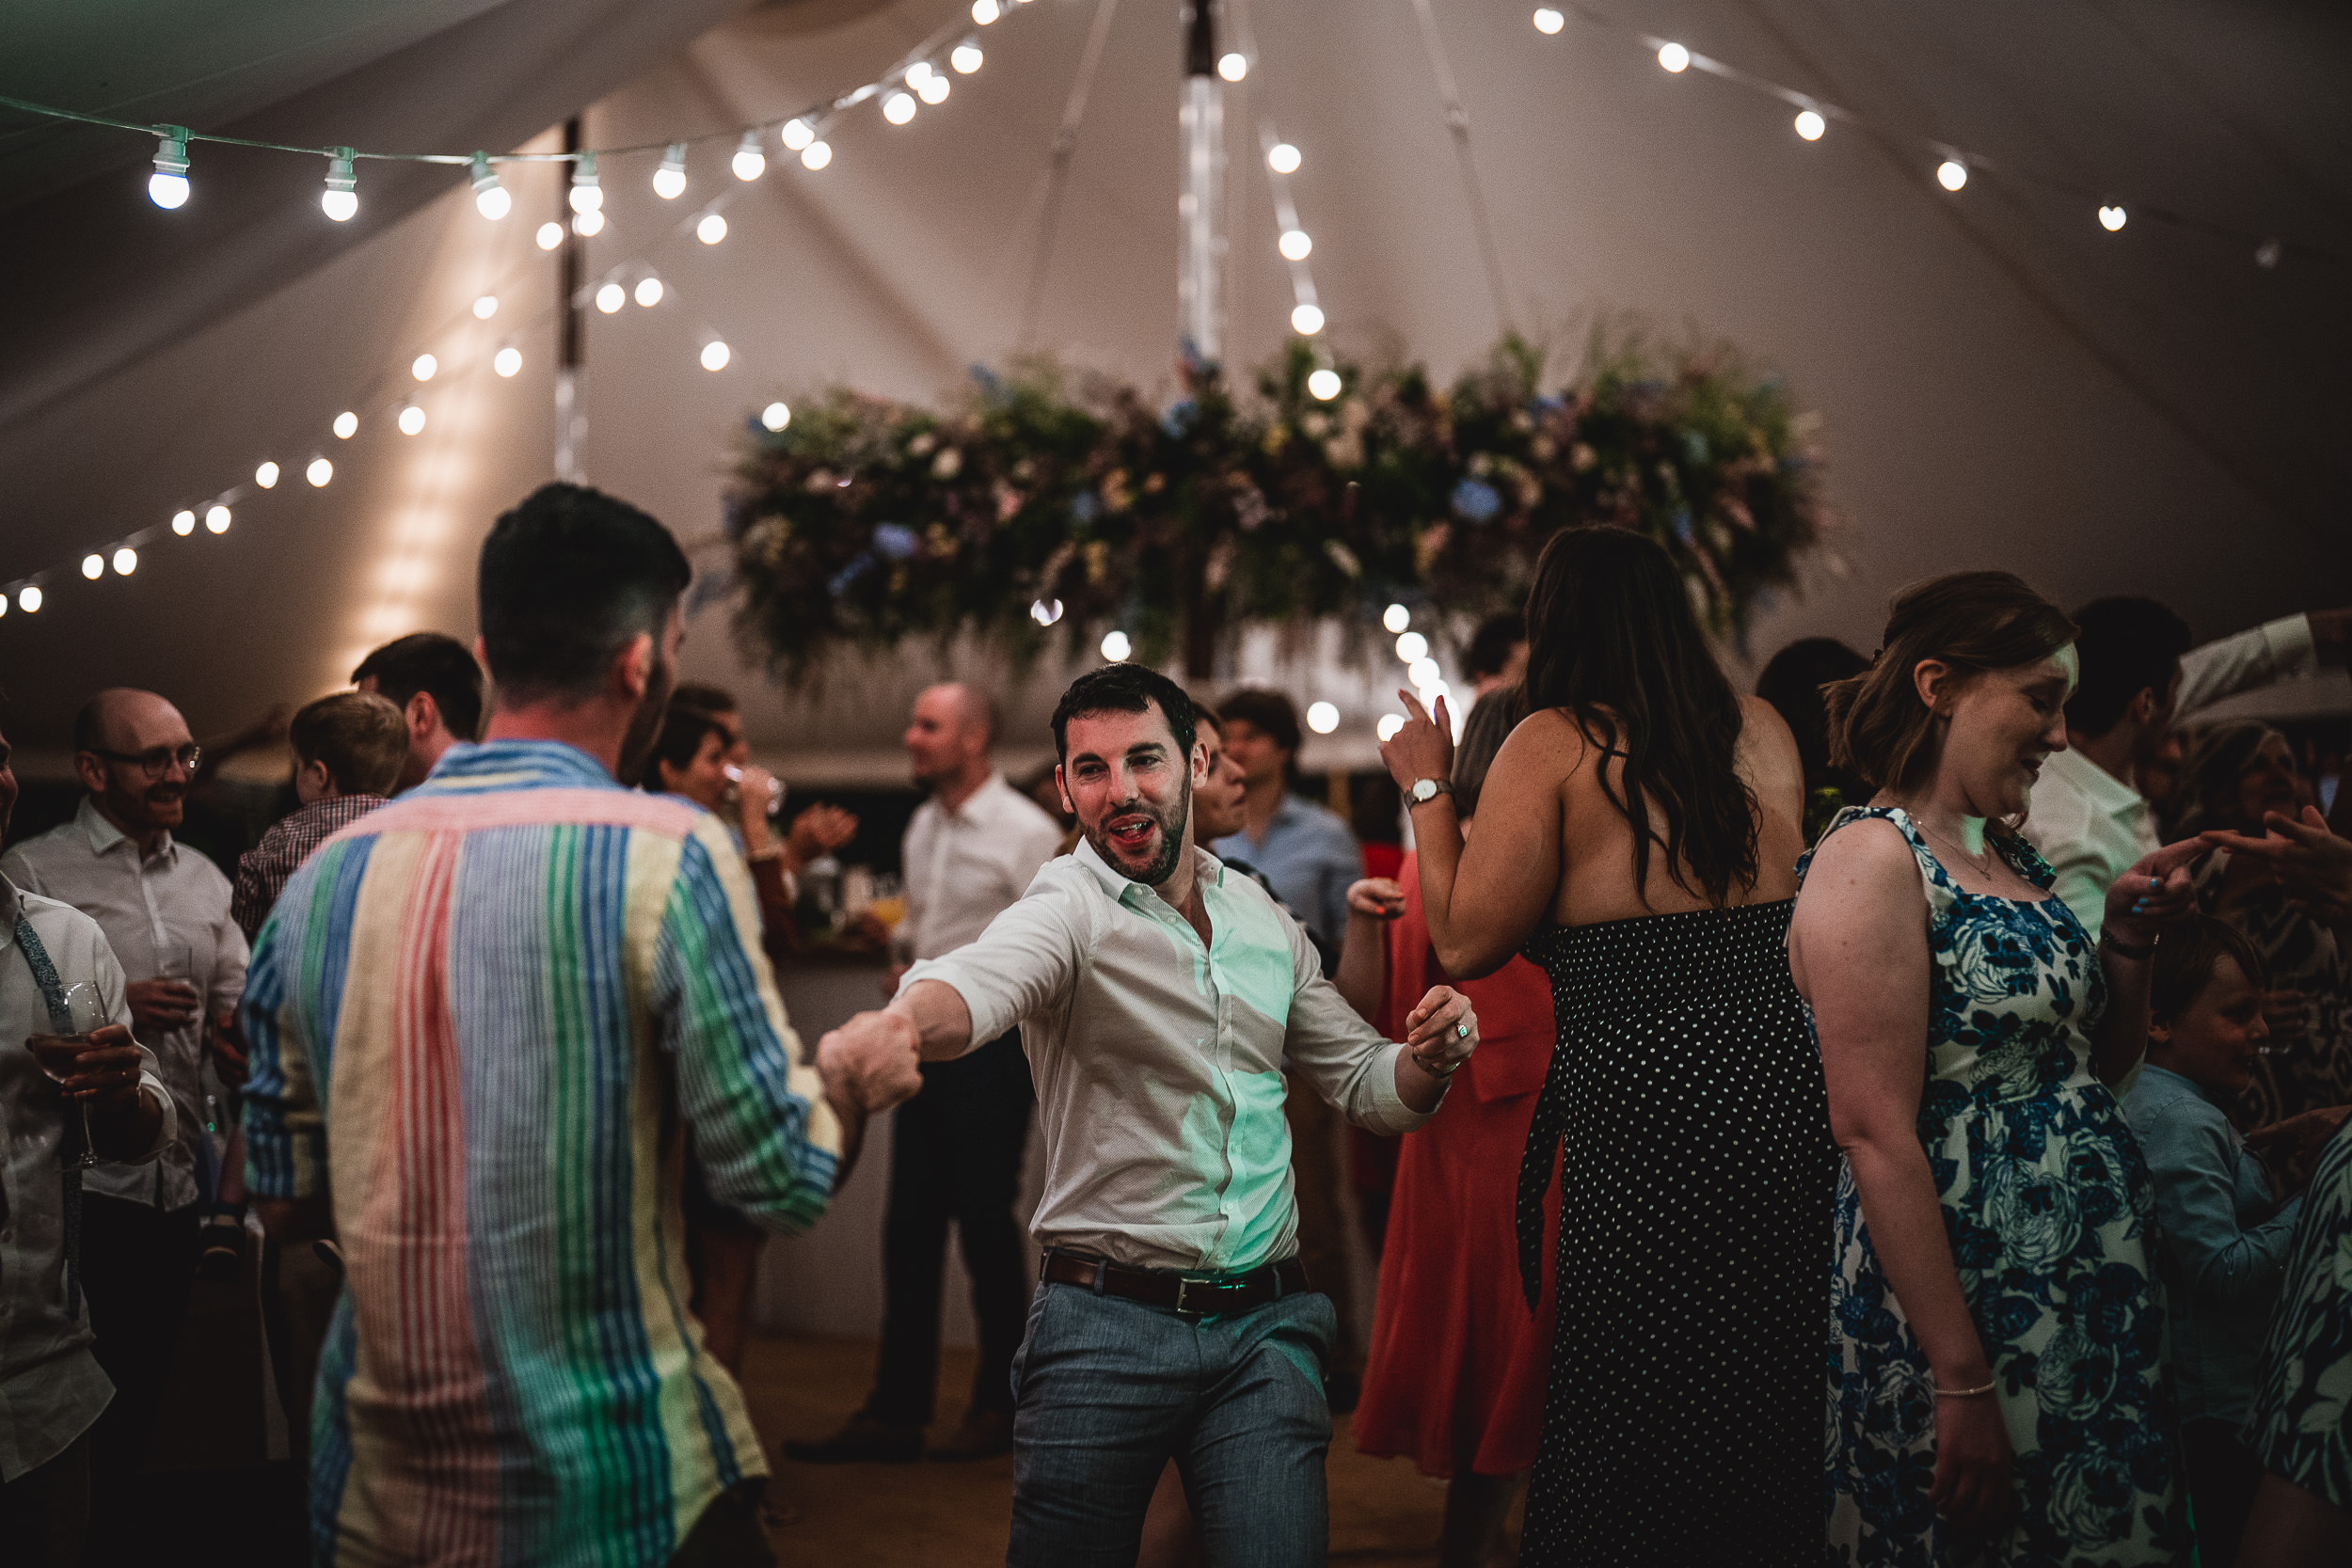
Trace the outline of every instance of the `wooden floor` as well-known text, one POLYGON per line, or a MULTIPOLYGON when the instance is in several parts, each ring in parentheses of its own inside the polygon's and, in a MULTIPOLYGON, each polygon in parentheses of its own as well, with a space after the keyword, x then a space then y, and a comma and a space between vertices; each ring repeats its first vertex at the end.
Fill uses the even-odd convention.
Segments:
MULTIPOLYGON (((770 1497, 789 1516, 771 1538, 785 1568, 892 1568, 915 1564, 955 1568, 1003 1563, 1009 1518, 1012 1465, 1009 1456, 976 1463, 815 1466, 783 1460, 776 1449, 783 1440, 828 1435, 865 1399, 872 1373, 872 1342, 757 1336, 749 1348, 744 1381, 753 1415, 774 1467, 770 1497)), ((1359 1454, 1343 1417, 1338 1421, 1329 1462, 1332 1561, 1355 1568, 1419 1568, 1435 1563, 1444 1497, 1442 1483, 1422 1478, 1407 1461, 1372 1459, 1359 1454)), ((943 1358, 940 1434, 950 1430, 961 1412, 972 1372, 971 1352, 949 1350, 943 1358)))

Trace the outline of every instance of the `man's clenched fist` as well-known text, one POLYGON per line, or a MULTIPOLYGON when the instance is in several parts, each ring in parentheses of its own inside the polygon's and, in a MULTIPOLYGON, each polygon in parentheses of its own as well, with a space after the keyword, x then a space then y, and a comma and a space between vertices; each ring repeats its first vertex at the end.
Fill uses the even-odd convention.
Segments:
POLYGON ((913 1020, 898 1012, 882 1010, 860 1013, 820 1038, 816 1062, 830 1100, 869 1115, 887 1110, 914 1097, 923 1087, 919 1068, 920 1035, 913 1020))

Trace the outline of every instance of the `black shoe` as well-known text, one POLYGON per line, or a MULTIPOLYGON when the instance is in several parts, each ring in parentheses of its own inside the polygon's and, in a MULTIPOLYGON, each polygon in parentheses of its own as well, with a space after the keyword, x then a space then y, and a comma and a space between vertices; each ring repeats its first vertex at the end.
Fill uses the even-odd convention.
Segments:
POLYGON ((1356 1409, 1360 1400, 1361 1381, 1359 1375, 1341 1369, 1327 1374, 1326 1380, 1327 1402, 1333 1416, 1349 1415, 1356 1409))
POLYGON ((820 1464, 871 1463, 902 1464, 919 1461, 923 1452, 923 1430, 919 1427, 889 1425, 861 1412, 832 1436, 818 1441, 787 1441, 781 1446, 784 1456, 803 1463, 820 1464))

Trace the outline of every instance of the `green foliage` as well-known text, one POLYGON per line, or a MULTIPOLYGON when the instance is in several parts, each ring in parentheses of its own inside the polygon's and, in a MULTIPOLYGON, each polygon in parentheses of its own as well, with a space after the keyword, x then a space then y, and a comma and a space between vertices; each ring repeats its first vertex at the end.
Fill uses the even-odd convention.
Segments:
POLYGON ((1542 355, 1515 337, 1444 391, 1417 365, 1375 375, 1341 365, 1342 392, 1327 403, 1307 391, 1313 351, 1298 342, 1259 376, 1256 401, 1240 404, 1213 366, 1190 371, 1181 402, 1157 412, 1134 389, 1028 359, 1000 376, 976 368, 973 390, 945 412, 831 388, 797 409, 783 434, 752 425, 730 496, 728 525, 746 594, 741 622, 787 679, 800 679, 832 648, 973 632, 1025 660, 1057 634, 1081 649, 1117 625, 1152 664, 1179 652, 1201 674, 1218 636, 1241 623, 1327 616, 1365 619, 1398 598, 1478 616, 1521 603, 1541 545, 1556 530, 1587 523, 1627 527, 1659 539, 1682 566, 1703 622, 1718 636, 1740 637, 1761 592, 1791 581, 1795 558, 1828 527, 1808 426, 1779 380, 1751 373, 1726 345, 1696 344, 1661 353, 1636 334, 1597 335, 1575 381, 1545 395, 1542 355), (1062 611, 1049 630, 1030 610, 1058 601, 1062 611))

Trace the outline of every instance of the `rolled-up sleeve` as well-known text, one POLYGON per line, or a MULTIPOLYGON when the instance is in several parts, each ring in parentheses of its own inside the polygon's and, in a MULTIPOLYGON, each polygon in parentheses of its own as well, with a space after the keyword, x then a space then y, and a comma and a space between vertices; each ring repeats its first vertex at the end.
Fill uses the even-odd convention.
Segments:
POLYGON ((2238 693, 2290 678, 2306 677, 2317 672, 2317 652, 2308 617, 2300 613, 2275 620, 2242 632, 2192 649, 2181 658, 2182 682, 2176 704, 2175 722, 2190 719, 2198 710, 2238 693))
POLYGON ((1285 1067, 1305 1078, 1318 1095, 1340 1111, 1353 1124, 1383 1135, 1397 1135, 1422 1126, 1434 1113, 1417 1113, 1405 1103, 1395 1089, 1397 1058, 1406 1047, 1383 1039, 1343 998, 1334 985, 1322 974, 1319 959, 1301 927, 1283 917, 1290 935, 1295 985, 1284 1037, 1285 1067))
POLYGON ((1092 924, 1087 902, 1076 889, 1042 874, 1025 895, 1000 912, 977 940, 946 955, 914 964, 901 980, 899 990, 925 979, 947 984, 961 995, 972 1018, 971 1046, 996 1039, 1025 1019, 1043 1012, 1067 996, 1090 942, 1092 924))
POLYGON ((2288 1201, 2275 1215, 2251 1227, 2241 1227, 2235 1202, 2238 1158, 2217 1114, 2210 1122, 2177 1116, 2142 1142, 2156 1190, 2159 1234, 2197 1299, 2218 1307, 2276 1294, 2281 1286, 2286 1256, 2301 1206, 2300 1196, 2288 1201))

